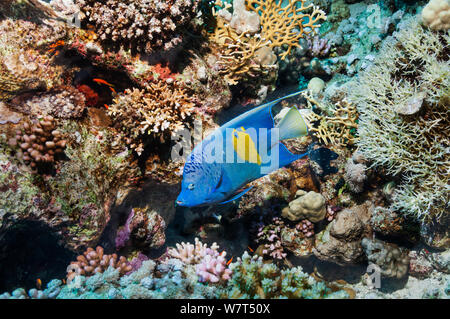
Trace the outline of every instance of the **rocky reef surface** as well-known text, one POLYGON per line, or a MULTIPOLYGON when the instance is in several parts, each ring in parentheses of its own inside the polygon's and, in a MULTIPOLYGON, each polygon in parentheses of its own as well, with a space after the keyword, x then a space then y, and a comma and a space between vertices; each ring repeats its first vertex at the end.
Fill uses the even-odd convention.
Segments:
POLYGON ((450 123, 450 4, 448 0, 413 1, 401 0, 316 0, 167 0, 99 0, 4 0, 0 5, 0 298, 36 299, 100 298, 450 298, 450 217, 449 213, 450 123), (184 134, 192 134, 189 147, 229 120, 259 104, 301 89, 305 92, 276 105, 275 123, 293 104, 305 112, 309 135, 283 142, 290 151, 309 155, 249 184, 254 187, 241 198, 225 205, 190 208, 176 207, 186 155, 176 148, 184 134))

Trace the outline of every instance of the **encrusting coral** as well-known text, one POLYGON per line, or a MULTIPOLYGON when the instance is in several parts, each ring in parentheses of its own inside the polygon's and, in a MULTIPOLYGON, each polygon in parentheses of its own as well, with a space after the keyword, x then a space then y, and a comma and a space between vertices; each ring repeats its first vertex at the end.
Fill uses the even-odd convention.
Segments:
POLYGON ((93 275, 97 273, 102 273, 110 267, 118 269, 120 274, 123 275, 132 270, 132 268, 127 262, 126 258, 122 256, 118 258, 117 254, 107 255, 109 254, 104 254, 104 250, 101 246, 97 246, 95 250, 93 248, 89 247, 83 254, 78 256, 76 262, 72 262, 67 268, 67 276, 68 282, 71 282, 75 276, 81 275, 85 276, 89 276, 93 275))
POLYGON ((394 39, 386 41, 372 67, 361 74, 359 78, 349 90, 350 100, 357 105, 360 116, 358 127, 358 147, 362 154, 376 166, 385 168, 388 174, 401 176, 403 180, 392 196, 392 208, 414 216, 418 219, 424 221, 448 214, 450 187, 448 180, 450 161, 449 152, 450 120, 450 65, 448 57, 449 34, 434 32, 423 27, 416 18, 404 21, 405 27, 395 35, 394 39))
POLYGON ((25 122, 22 126, 21 130, 16 130, 16 137, 10 140, 9 143, 12 147, 18 145, 22 151, 19 156, 36 172, 42 163, 53 163, 55 160, 55 155, 63 152, 66 146, 66 140, 62 139, 62 135, 60 131, 56 129, 56 124, 55 119, 51 116, 46 116, 35 123, 30 124, 25 122))
POLYGON ((58 118, 79 118, 82 116, 85 109, 85 96, 78 90, 72 87, 68 86, 59 88, 60 92, 56 92, 34 95, 32 98, 25 102, 20 106, 15 106, 15 109, 20 110, 20 112, 27 114, 33 114, 34 116, 41 115, 41 116, 48 115, 58 118))
POLYGON ((81 21, 93 25, 101 40, 108 41, 118 44, 128 45, 132 48, 147 53, 152 53, 158 50, 169 50, 179 45, 183 40, 183 28, 187 27, 196 14, 199 2, 198 0, 129 0, 125 1, 109 0, 77 0, 76 2, 80 9, 82 14, 80 17, 81 21))
POLYGON ((361 243, 369 261, 380 267, 382 276, 395 278, 399 279, 405 276, 408 272, 410 259, 407 251, 393 244, 385 243, 379 240, 373 240, 368 238, 364 238, 361 243))
POLYGON ((318 222, 324 219, 326 215, 326 211, 325 198, 321 194, 311 191, 307 192, 300 190, 296 194, 297 198, 289 203, 289 206, 284 208, 282 211, 282 216, 292 221, 297 221, 303 219, 307 219, 312 222, 318 222))

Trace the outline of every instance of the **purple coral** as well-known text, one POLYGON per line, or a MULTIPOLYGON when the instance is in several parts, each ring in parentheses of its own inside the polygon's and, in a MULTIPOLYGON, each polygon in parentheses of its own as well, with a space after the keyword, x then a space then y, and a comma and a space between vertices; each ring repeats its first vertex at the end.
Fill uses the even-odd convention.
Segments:
POLYGON ((130 226, 131 221, 134 215, 134 210, 132 209, 127 219, 125 224, 117 233, 116 240, 115 238, 116 249, 120 249, 120 248, 124 247, 129 240, 131 231, 130 226))
POLYGON ((327 56, 331 48, 331 45, 326 38, 319 38, 319 36, 315 36, 314 38, 307 38, 310 55, 314 57, 323 57, 327 56))
POLYGON ((305 219, 303 220, 301 220, 296 226, 296 230, 300 231, 301 232, 306 236, 304 237, 312 237, 314 234, 314 224, 309 221, 310 220, 305 219))
POLYGON ((223 252, 217 256, 211 255, 207 255, 202 259, 200 263, 196 265, 196 273, 199 277, 199 282, 209 282, 214 283, 226 281, 231 278, 232 271, 229 268, 228 270, 225 257, 227 252, 223 252))
POLYGON ((210 248, 205 244, 204 244, 197 238, 195 238, 195 244, 186 243, 176 244, 177 248, 170 248, 168 251, 168 255, 173 258, 180 259, 185 265, 195 265, 196 273, 198 276, 200 282, 209 282, 214 283, 226 281, 231 278, 231 270, 227 268, 227 263, 225 258, 226 252, 219 253, 218 250, 219 246, 215 243, 212 244, 210 248))
POLYGON ((284 251, 281 241, 281 229, 285 226, 283 221, 280 218, 276 217, 272 219, 272 223, 266 226, 261 226, 258 230, 257 239, 255 240, 259 243, 264 243, 262 253, 271 257, 272 258, 282 260, 288 255, 284 251))

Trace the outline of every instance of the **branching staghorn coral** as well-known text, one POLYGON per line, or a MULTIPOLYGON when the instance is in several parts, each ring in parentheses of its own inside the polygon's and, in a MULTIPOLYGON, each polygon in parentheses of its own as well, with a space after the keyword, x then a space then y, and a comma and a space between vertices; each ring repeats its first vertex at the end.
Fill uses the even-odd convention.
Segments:
MULTIPOLYGON (((356 107, 351 103, 345 99, 335 104, 335 107, 331 109, 331 115, 320 115, 314 112, 309 112, 305 113, 309 131, 323 143, 326 145, 330 144, 343 146, 355 144, 356 139, 351 131, 357 128, 358 113, 356 107)), ((326 112, 326 108, 322 107, 320 102, 315 99, 310 91, 305 91, 302 95, 306 98, 309 110, 314 108, 312 107, 318 107, 322 112, 326 112)))
POLYGON ((373 162, 373 166, 379 166, 385 168, 388 174, 403 176, 403 182, 395 191, 392 197, 392 209, 410 214, 423 221, 448 215, 450 187, 448 180, 450 169, 450 67, 448 49, 450 37, 449 33, 436 33, 423 27, 416 18, 405 21, 405 27, 396 34, 396 39, 385 43, 373 66, 362 74, 350 89, 350 100, 357 105, 360 116, 358 132, 359 137, 358 146, 363 155, 373 162))
POLYGON ((124 94, 120 94, 114 99, 114 103, 110 106, 108 112, 115 122, 119 124, 123 133, 124 133, 127 144, 140 155, 145 146, 142 140, 145 136, 151 135, 158 138, 163 142, 171 133, 189 126, 189 118, 194 112, 194 104, 193 99, 177 82, 169 83, 161 81, 148 84, 147 89, 127 89, 124 94))
MULTIPOLYGON (((233 20, 228 10, 232 6, 219 0, 214 3, 224 9, 217 12, 213 9, 213 14, 216 18, 216 28, 209 38, 221 46, 221 54, 219 64, 222 73, 229 84, 235 85, 244 77, 254 77, 267 74, 276 69, 276 56, 271 49, 287 45, 288 49, 281 54, 279 58, 283 59, 291 53, 292 48, 300 47, 299 40, 308 34, 314 32, 316 28, 320 27, 319 21, 326 19, 325 13, 313 5, 305 5, 306 0, 296 1, 289 0, 289 4, 283 6, 281 0, 274 0, 267 3, 260 0, 245 0, 247 10, 258 14, 260 21, 260 30, 256 32, 249 32, 249 28, 243 28, 244 32, 240 33, 233 26, 233 20), (303 13, 310 9, 314 10, 311 13, 303 13), (301 6, 296 5, 301 2, 301 6)), ((234 0, 234 7, 240 2, 234 0)), ((243 11, 240 15, 244 15, 247 11, 243 11)))

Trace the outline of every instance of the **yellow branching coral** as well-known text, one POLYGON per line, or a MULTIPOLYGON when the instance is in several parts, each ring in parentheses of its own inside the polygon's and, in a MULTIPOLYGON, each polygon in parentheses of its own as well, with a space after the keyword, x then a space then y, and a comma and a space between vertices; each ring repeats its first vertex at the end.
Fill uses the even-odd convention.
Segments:
POLYGON ((300 46, 299 41, 305 35, 315 31, 320 26, 319 21, 327 19, 325 13, 313 5, 305 5, 306 0, 297 1, 289 0, 289 5, 283 6, 281 0, 274 0, 268 3, 261 0, 246 0, 246 9, 252 12, 257 13, 260 21, 260 30, 255 34, 248 32, 239 33, 231 26, 229 10, 232 6, 228 3, 224 3, 220 0, 216 0, 215 4, 223 9, 217 13, 214 9, 213 14, 216 18, 216 27, 213 33, 209 35, 211 40, 217 43, 221 48, 221 54, 219 64, 222 73, 229 84, 235 85, 244 77, 254 77, 267 74, 276 69, 276 57, 271 49, 287 45, 288 49, 280 54, 281 60, 291 53, 292 48, 300 46), (304 13, 311 9, 313 13, 304 13))
MULTIPOLYGON (((331 111, 332 115, 331 116, 325 115, 319 115, 313 112, 309 112, 306 117, 309 131, 323 143, 327 145, 330 144, 344 146, 354 144, 356 140, 355 136, 351 133, 351 129, 357 129, 358 112, 355 106, 345 99, 336 103, 335 108, 331 111)), ((315 99, 309 91, 307 91, 302 94, 307 101, 310 110, 315 105, 322 109, 319 102, 315 99)))
POLYGON ((176 83, 168 83, 159 81, 154 83, 150 83, 145 90, 135 89, 127 89, 124 94, 119 95, 114 99, 114 103, 108 109, 109 115, 111 115, 115 122, 119 124, 128 144, 140 155, 143 151, 144 145, 142 138, 147 135, 157 137, 163 142, 173 132, 184 128, 189 125, 188 119, 194 111, 195 104, 183 88, 176 83))
POLYGON ((288 49, 280 55, 280 59, 285 59, 290 53, 293 47, 300 47, 299 40, 306 35, 315 31, 315 29, 320 27, 319 20, 326 20, 326 16, 324 12, 312 4, 305 6, 306 0, 289 0, 289 3, 285 6, 282 5, 283 1, 279 0, 268 1, 264 0, 247 0, 247 8, 260 14, 260 21, 262 30, 261 33, 264 39, 269 41, 269 46, 272 48, 287 45, 288 49), (308 9, 312 9, 312 13, 305 13, 308 9))

